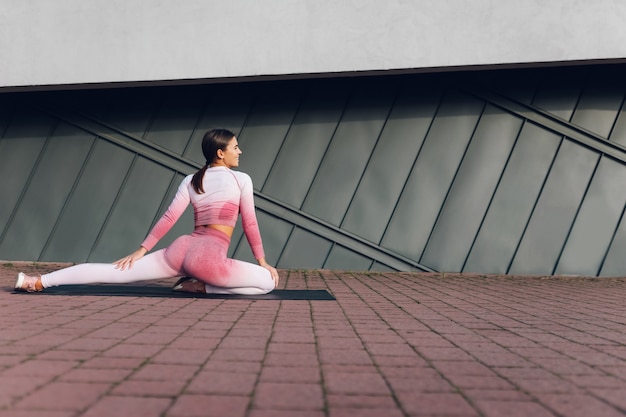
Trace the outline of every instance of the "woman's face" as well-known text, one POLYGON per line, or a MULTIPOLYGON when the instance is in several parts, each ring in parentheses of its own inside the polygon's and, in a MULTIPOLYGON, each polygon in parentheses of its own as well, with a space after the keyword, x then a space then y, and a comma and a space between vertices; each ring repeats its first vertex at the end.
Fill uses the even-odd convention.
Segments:
POLYGON ((239 147, 237 139, 233 136, 225 149, 217 152, 219 157, 221 152, 221 155, 223 164, 228 168, 238 167, 239 163, 239 156, 242 152, 239 147))

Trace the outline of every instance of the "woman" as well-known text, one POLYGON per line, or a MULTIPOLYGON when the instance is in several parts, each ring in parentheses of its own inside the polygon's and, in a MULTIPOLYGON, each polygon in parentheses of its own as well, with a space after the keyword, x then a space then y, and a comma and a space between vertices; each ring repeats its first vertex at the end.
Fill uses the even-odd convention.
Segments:
POLYGON ((278 272, 266 262, 264 251, 255 213, 252 182, 249 175, 230 169, 239 166, 239 157, 242 152, 233 133, 224 129, 216 129, 206 133, 201 146, 207 163, 197 172, 185 178, 180 185, 172 203, 136 251, 112 264, 81 264, 39 276, 29 276, 19 272, 15 285, 16 290, 32 292, 59 285, 102 283, 123 283, 186 276, 191 279, 181 279, 173 289, 181 291, 229 294, 263 294, 272 291, 279 282, 278 272), (189 203, 193 204, 195 229, 192 234, 179 237, 169 247, 146 255, 169 230, 184 212, 189 203), (227 258, 227 251, 239 213, 241 214, 243 230, 259 265, 227 258))

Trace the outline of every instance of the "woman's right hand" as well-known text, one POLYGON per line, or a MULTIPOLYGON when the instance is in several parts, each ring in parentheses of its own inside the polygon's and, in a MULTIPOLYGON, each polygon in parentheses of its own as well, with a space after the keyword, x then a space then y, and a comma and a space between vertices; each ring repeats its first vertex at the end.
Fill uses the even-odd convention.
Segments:
POLYGON ((274 286, 277 287, 279 283, 279 276, 277 270, 273 267, 268 264, 263 264, 265 265, 260 265, 265 268, 269 271, 274 282, 274 286))
POLYGON ((276 269, 270 265, 265 261, 265 257, 257 260, 260 266, 268 270, 269 271, 274 282, 274 286, 277 287, 279 283, 279 275, 276 269))
POLYGON ((127 269, 131 269, 135 262, 143 257, 147 253, 147 249, 140 247, 139 249, 123 258, 118 260, 113 263, 116 269, 120 269, 122 271, 127 269))

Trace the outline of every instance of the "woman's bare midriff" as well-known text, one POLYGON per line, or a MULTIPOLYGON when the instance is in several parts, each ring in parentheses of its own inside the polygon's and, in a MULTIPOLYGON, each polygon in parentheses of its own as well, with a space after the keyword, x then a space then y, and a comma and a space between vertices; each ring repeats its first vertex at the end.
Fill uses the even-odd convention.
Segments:
POLYGON ((225 225, 215 224, 207 224, 209 225, 204 225, 196 226, 196 229, 201 228, 209 228, 213 229, 218 230, 224 233, 229 237, 233 237, 232 236, 234 229, 234 227, 229 226, 225 225))

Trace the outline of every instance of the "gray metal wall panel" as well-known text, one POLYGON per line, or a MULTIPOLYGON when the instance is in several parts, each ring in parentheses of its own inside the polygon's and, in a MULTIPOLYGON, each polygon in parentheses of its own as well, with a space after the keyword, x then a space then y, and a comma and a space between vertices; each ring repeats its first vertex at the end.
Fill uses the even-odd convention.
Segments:
POLYGON ((150 125, 154 113, 158 107, 160 102, 160 90, 145 90, 141 89, 135 94, 125 94, 121 91, 115 91, 109 99, 109 108, 103 120, 119 128, 124 132, 137 137, 142 138, 150 125))
POLYGON ((601 267, 599 275, 606 276, 624 276, 626 273, 626 256, 623 255, 626 253, 626 219, 624 216, 624 212, 622 212, 622 216, 619 223, 618 227, 612 240, 611 245, 606 255, 604 262, 601 267))
POLYGON ((584 90, 571 121, 575 124, 585 129, 595 133, 607 139, 610 134, 622 104, 624 96, 623 91, 615 88, 611 81, 603 78, 592 78, 584 90))
POLYGON ((402 96, 396 102, 386 124, 362 179, 358 186, 353 200, 341 227, 375 243, 380 242, 397 203, 404 189, 404 186, 430 127, 441 99, 441 91, 436 88, 429 88, 419 85, 404 91, 402 96))
POLYGON ((391 269, 386 265, 375 262, 374 262, 369 269, 370 271, 375 272, 386 272, 393 271, 393 269, 391 269))
POLYGON ((281 257, 278 262, 279 267, 284 268, 311 269, 316 269, 323 265, 332 247, 332 242, 329 241, 303 229, 296 228, 290 236, 281 257))
POLYGON ((173 175, 171 171, 142 157, 137 157, 130 169, 117 200, 89 259, 93 262, 109 262, 135 250, 144 238, 155 217, 159 214, 158 209, 164 195, 167 191, 173 175))
POLYGON ((372 264, 372 260, 340 245, 335 244, 331 250, 325 263, 324 263, 323 268, 328 269, 342 270, 365 271, 369 270, 372 264))
POLYGON ((45 139, 51 131, 56 122, 52 119, 33 112, 20 111, 15 114, 0 141, 0 194, 1 198, 0 207, 0 239, 10 224, 11 218, 16 212, 20 197, 24 192, 45 143, 45 139))
POLYGON ((15 105, 10 102, 0 102, 0 141, 1 141, 13 115, 15 105))
POLYGON ((86 165, 69 200, 66 205, 59 219, 55 232, 51 237, 41 256, 41 261, 57 261, 61 259, 67 259, 68 253, 73 261, 86 261, 99 234, 113 204, 132 161, 133 156, 122 148, 100 140, 95 145, 87 160, 86 165))
POLYGON ((604 157, 600 162, 583 202, 557 267, 556 272, 560 274, 579 274, 595 276, 599 271, 626 203, 626 170, 623 165, 604 157))
MULTIPOLYGON (((144 136, 145 139, 161 147, 169 150, 179 155, 182 155, 189 140, 194 131, 195 125, 203 108, 205 95, 201 94, 196 90, 185 90, 186 94, 165 94, 158 109, 155 114, 144 136)), ((197 153, 200 147, 196 148, 197 153)))
POLYGON ((252 94, 235 87, 227 91, 222 88, 216 88, 214 92, 207 94, 207 102, 204 106, 203 113, 195 124, 194 131, 184 151, 182 156, 196 162, 201 165, 204 165, 205 159, 202 153, 201 148, 202 140, 205 133, 209 130, 216 128, 225 128, 230 130, 237 135, 241 130, 249 113, 252 102, 252 94))
POLYGON ((295 207, 301 207, 311 184, 316 174, 326 150, 341 118, 347 97, 347 92, 342 89, 320 89, 312 92, 310 96, 306 98, 300 108, 285 140, 274 165, 262 190, 265 193, 295 207))
MULTIPOLYGON (((257 218, 266 256, 266 259, 270 259, 274 262, 279 260, 285 244, 288 240, 290 235, 294 229, 294 226, 276 217, 257 210, 257 218)), ((239 221, 231 239, 231 245, 229 249, 229 256, 238 259, 255 263, 256 261, 254 256, 243 232, 240 222, 239 221)))
POLYGON ((303 206, 305 211, 334 225, 340 225, 370 157, 389 113, 393 97, 393 91, 387 86, 372 86, 372 88, 359 90, 349 104, 338 128, 320 166, 318 173, 312 184, 303 206))
POLYGON ((98 98, 94 100, 94 95, 93 91, 87 90, 75 90, 61 91, 54 93, 55 98, 51 101, 47 100, 45 94, 42 98, 42 102, 49 104, 53 104, 71 102, 73 108, 98 120, 104 120, 111 111, 112 106, 116 106, 119 102, 128 100, 128 93, 124 89, 107 91, 106 94, 98 94, 98 98), (112 105, 112 102, 117 103, 112 105))
MULTIPOLYGON (((270 259, 273 262, 279 262, 282 253, 285 248, 285 245, 294 229, 293 225, 277 217, 258 211, 257 216, 266 254, 266 259, 270 259)), ((247 258, 240 259, 247 259, 253 263, 255 260, 248 245, 247 241, 241 246, 245 247, 249 254, 247 258)), ((238 258, 240 251, 237 255, 238 258)))
POLYGON ((565 139, 562 143, 550 172, 549 176, 512 264, 510 272, 516 274, 552 274, 562 250, 590 179, 598 159, 598 155, 594 152, 580 146, 569 140, 565 139))
POLYGON ((243 152, 240 158, 240 165, 253 179, 255 189, 262 189, 265 182, 283 142, 292 123, 300 101, 300 92, 296 90, 284 91, 262 90, 238 138, 239 144, 243 152))
POLYGON ((544 78, 538 88, 532 104, 537 107, 547 112, 551 115, 566 120, 570 120, 578 102, 582 88, 586 79, 586 73, 577 69, 571 71, 557 74, 551 74, 544 78))
MULTIPOLYGON (((531 104, 536 93, 538 84, 545 76, 545 72, 534 70, 530 70, 526 72, 524 77, 513 77, 511 73, 506 72, 494 71, 490 72, 487 76, 489 80, 487 87, 491 90, 524 104, 531 104)), ((468 83, 470 85, 479 85, 483 83, 484 78, 477 73, 478 77, 468 83)))
POLYGON ((35 169, 30 183, 20 202, 14 217, 8 227, 0 245, 0 251, 9 259, 22 260, 39 259, 57 220, 63 209, 94 140, 92 136, 70 125, 60 124, 55 130, 53 135, 47 142, 35 169), (46 210, 37 209, 45 204, 46 210))
POLYGON ((611 142, 613 142, 625 147, 626 147, 626 110, 623 105, 618 113, 614 127, 609 138, 611 142))
POLYGON ((422 262, 441 271, 461 271, 492 197, 505 165, 522 125, 522 120, 503 113, 502 111, 491 106, 486 106, 460 167, 422 258, 422 262))
POLYGON ((443 204, 483 108, 485 104, 461 93, 450 92, 445 97, 421 150, 415 165, 408 179, 403 193, 399 201, 382 241, 382 246, 413 259, 420 259, 435 222, 443 204))
POLYGON ((490 271, 494 273, 507 273, 515 252, 542 188, 561 141, 561 137, 531 123, 526 123, 523 128, 513 150, 483 223, 478 234, 464 268, 465 272, 477 272, 490 271))

